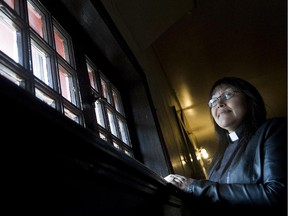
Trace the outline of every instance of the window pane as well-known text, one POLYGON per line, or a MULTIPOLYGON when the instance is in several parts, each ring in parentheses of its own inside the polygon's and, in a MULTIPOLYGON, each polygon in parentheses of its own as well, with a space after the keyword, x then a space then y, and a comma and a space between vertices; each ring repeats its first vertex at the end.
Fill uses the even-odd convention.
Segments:
POLYGON ((69 117, 69 118, 78 123, 79 123, 79 119, 80 120, 78 115, 75 114, 71 111, 66 108, 64 108, 64 112, 65 116, 69 117))
POLYGON ((56 47, 56 50, 59 55, 68 62, 70 63, 69 52, 68 41, 66 37, 55 27, 54 28, 54 35, 56 47))
POLYGON ((35 92, 37 98, 38 98, 49 105, 50 106, 54 108, 56 108, 56 101, 52 98, 38 89, 36 87, 35 92))
POLYGON ((118 145, 117 143, 113 141, 113 145, 116 149, 121 150, 120 145, 119 147, 119 143, 118 145))
POLYGON ((6 2, 13 10, 14 8, 14 0, 4 0, 4 2, 6 2))
POLYGON ((126 124, 122 120, 118 118, 118 122, 120 134, 121 136, 121 140, 128 145, 130 145, 129 139, 128 136, 128 132, 126 124))
POLYGON ((11 58, 17 63, 22 63, 22 61, 20 62, 19 55, 20 57, 20 52, 22 44, 21 36, 21 32, 19 28, 0 10, 0 50, 10 57, 11 58))
POLYGON ((45 16, 40 10, 40 9, 35 6, 32 2, 28 1, 27 4, 28 8, 28 12, 29 24, 41 37, 46 39, 46 33, 44 36, 45 28, 46 30, 45 21, 45 16))
POLYGON ((112 93, 114 105, 116 110, 120 113, 123 114, 122 107, 122 105, 119 94, 116 90, 112 89, 112 93))
POLYGON ((105 125, 103 113, 100 102, 98 101, 96 101, 95 104, 95 110, 97 121, 98 124, 105 128, 105 125))
POLYGON ((89 63, 87 63, 87 67, 89 79, 91 87, 95 89, 96 90, 98 90, 97 85, 95 74, 95 69, 92 68, 89 63))
POLYGON ((73 79, 74 79, 71 73, 70 73, 66 70, 59 64, 58 63, 59 71, 59 75, 61 88, 61 92, 62 96, 66 98, 67 100, 71 102, 72 102, 75 106, 77 102, 76 99, 76 86, 73 84, 75 83, 73 79))
POLYGON ((131 152, 125 149, 124 152, 126 154, 132 157, 133 156, 131 152))
POLYGON ((17 85, 22 87, 25 88, 25 80, 17 74, 8 68, 1 64, 0 65, 0 74, 11 81, 17 85))
POLYGON ((111 132, 114 136, 117 136, 116 126, 115 123, 115 119, 113 114, 108 108, 107 110, 108 119, 109 123, 109 127, 111 132))
POLYGON ((42 81, 49 86, 53 88, 53 81, 51 71, 50 61, 50 57, 36 42, 32 40, 31 42, 32 48, 32 60, 33 70, 33 74, 42 81))
POLYGON ((105 97, 110 104, 111 104, 111 100, 109 92, 109 90, 107 82, 103 79, 101 77, 101 83, 102 93, 104 97, 104 99, 105 97))
POLYGON ((106 135, 101 132, 99 132, 99 134, 100 138, 106 141, 108 140, 106 136, 106 135))

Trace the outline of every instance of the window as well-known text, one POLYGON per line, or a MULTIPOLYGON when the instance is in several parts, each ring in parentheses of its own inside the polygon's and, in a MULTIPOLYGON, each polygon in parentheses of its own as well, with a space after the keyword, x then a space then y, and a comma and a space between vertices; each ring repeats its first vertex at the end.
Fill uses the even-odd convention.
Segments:
POLYGON ((12 70, 10 69, 6 66, 0 63, 0 75, 1 75, 8 79, 15 84, 21 87, 25 88, 25 80, 20 76, 12 70))
POLYGON ((132 147, 129 135, 128 128, 125 117, 121 100, 121 97, 119 92, 116 88, 97 67, 93 64, 91 60, 87 57, 86 59, 87 71, 90 83, 91 90, 93 95, 95 95, 96 99, 94 106, 96 117, 97 122, 99 126, 99 136, 104 140, 110 143, 117 149, 131 156, 132 156, 132 147))
POLYGON ((62 27, 38 1, 34 0, 27 0, 27 4, 18 4, 18 0, 12 1, 4 0, 8 6, 3 5, 0 9, 0 56, 6 61, 1 61, 0 66, 0 74, 8 79, 17 85, 22 87, 39 99, 69 118, 81 125, 85 126, 77 74, 75 67, 72 46, 72 39, 62 27), (26 12, 28 18, 28 22, 25 26, 25 13, 21 16, 15 11, 16 5, 27 8, 18 9, 26 12))
POLYGON ((5 1, 8 5, 9 6, 13 9, 14 9, 14 0, 4 0, 4 3, 5 1))
POLYGON ((22 40, 21 27, 17 25, 17 23, 12 21, 12 19, 8 17, 9 16, 3 12, 5 11, 0 10, 0 27, 1 31, 0 38, 1 43, 0 44, 0 50, 16 62, 22 64, 22 60, 21 58, 22 54, 21 50, 22 46, 22 40))
POLYGON ((75 105, 77 105, 78 99, 77 97, 78 95, 76 80, 76 74, 73 74, 73 73, 72 69, 70 72, 67 68, 66 70, 59 62, 58 67, 58 69, 60 82, 61 92, 62 96, 75 105))
POLYGON ((100 79, 102 92, 103 97, 106 99, 109 104, 111 104, 112 100, 111 99, 110 90, 108 86, 108 82, 106 78, 105 78, 103 74, 100 79))
POLYGON ((97 67, 91 65, 93 64, 90 62, 85 63, 87 64, 87 68, 90 84, 90 86, 96 91, 98 91, 98 87, 97 82, 96 73, 97 73, 95 68, 97 67))
POLYGON ((39 45, 38 45, 36 41, 32 40, 31 41, 32 61, 33 74, 43 82, 52 88, 54 88, 52 76, 50 57, 49 53, 45 52, 45 50, 39 45))
MULTIPOLYGON (((18 86, 32 94, 38 99, 78 124, 86 128, 78 78, 79 74, 76 68, 72 39, 63 27, 38 0, 26 0, 27 4, 23 4, 18 0, 4 0, 3 6, 0 7, 0 74, 18 86)), ((119 91, 88 57, 86 57, 86 64, 89 81, 91 93, 95 99, 91 105, 93 106, 97 127, 95 130, 99 137, 120 151, 133 157, 132 148, 127 124, 119 91)))
POLYGON ((58 25, 57 26, 55 22, 53 28, 54 33, 55 43, 57 53, 70 64, 73 65, 72 57, 72 53, 71 46, 72 48, 71 39, 69 39, 69 35, 65 33, 65 31, 61 28, 62 27, 58 25))
POLYGON ((41 99, 42 101, 46 103, 50 106, 54 108, 56 108, 56 101, 52 98, 51 98, 43 92, 40 90, 36 88, 35 90, 35 94, 37 98, 41 99))
POLYGON ((43 38, 47 41, 47 36, 46 19, 45 15, 37 5, 32 2, 34 1, 27 1, 28 13, 29 24, 32 28, 34 30, 43 38))

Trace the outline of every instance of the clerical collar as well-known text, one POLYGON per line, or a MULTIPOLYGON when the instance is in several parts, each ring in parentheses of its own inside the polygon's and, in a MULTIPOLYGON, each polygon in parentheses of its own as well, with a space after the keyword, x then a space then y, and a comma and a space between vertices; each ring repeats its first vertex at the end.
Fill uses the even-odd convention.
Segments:
POLYGON ((230 138, 231 141, 233 142, 239 139, 239 138, 236 133, 235 131, 233 132, 232 132, 228 134, 230 138))
POLYGON ((239 140, 243 135, 244 129, 244 125, 242 125, 235 130, 235 131, 228 134, 231 142, 233 142, 239 140))

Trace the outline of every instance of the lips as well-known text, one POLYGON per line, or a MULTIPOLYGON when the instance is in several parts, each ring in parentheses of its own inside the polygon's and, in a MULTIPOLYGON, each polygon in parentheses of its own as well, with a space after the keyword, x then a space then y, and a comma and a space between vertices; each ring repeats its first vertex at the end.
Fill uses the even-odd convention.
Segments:
POLYGON ((227 109, 220 109, 222 110, 218 110, 218 111, 217 115, 219 119, 220 115, 228 113, 232 112, 231 111, 227 109))

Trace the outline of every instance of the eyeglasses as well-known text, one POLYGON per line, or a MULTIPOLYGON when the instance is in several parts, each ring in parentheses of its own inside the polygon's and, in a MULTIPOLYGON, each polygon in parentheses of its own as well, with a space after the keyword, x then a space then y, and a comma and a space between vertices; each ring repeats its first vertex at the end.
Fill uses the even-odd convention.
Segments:
POLYGON ((231 99, 235 94, 235 92, 240 92, 238 91, 234 90, 236 91, 226 91, 223 93, 218 97, 213 98, 209 100, 208 105, 210 108, 214 107, 218 104, 218 100, 221 98, 222 101, 225 101, 231 99))

